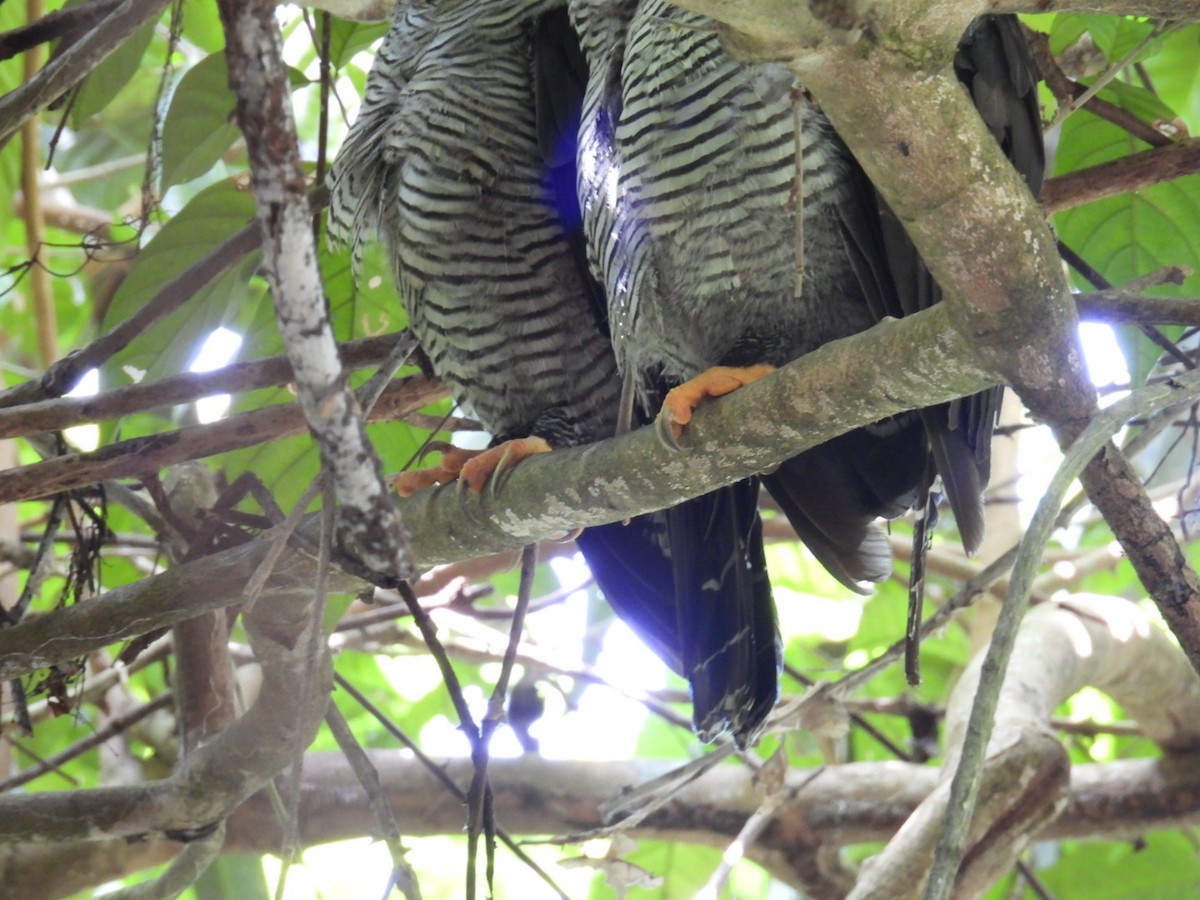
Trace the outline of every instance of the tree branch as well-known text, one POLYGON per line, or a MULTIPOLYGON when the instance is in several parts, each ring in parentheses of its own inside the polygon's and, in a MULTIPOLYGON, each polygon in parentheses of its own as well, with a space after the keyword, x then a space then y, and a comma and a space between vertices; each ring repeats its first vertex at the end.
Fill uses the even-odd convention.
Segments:
POLYGON ((1184 141, 1150 149, 1106 163, 1080 170, 1048 180, 1038 198, 1043 209, 1050 214, 1200 172, 1200 138, 1191 138, 1184 141))
MULTIPOLYGON (((884 322, 867 332, 825 346, 752 385, 701 408, 689 426, 683 454, 665 447, 650 427, 593 445, 533 457, 510 471, 499 485, 480 494, 462 493, 454 486, 422 492, 402 504, 402 513, 411 524, 413 557, 421 567, 512 549, 583 526, 608 523, 675 504, 752 474, 847 430, 911 408, 931 405, 992 386, 993 378, 962 359, 967 345, 949 325, 946 308, 935 308, 904 319, 884 322), (914 360, 912 346, 931 348, 914 360)), ((118 588, 91 601, 55 611, 0 632, 0 681, 205 612, 239 602, 245 581, 266 552, 267 541, 259 540, 118 588)), ((312 571, 303 554, 291 550, 277 571, 312 571)), ((336 590, 356 591, 365 583, 345 575, 336 590)))
POLYGON ((301 407, 331 477, 337 501, 339 543, 374 569, 404 579, 414 572, 403 529, 382 480, 379 461, 365 433, 361 411, 346 381, 327 311, 318 267, 303 169, 291 109, 287 67, 284 63, 274 3, 263 0, 219 0, 218 7, 225 33, 230 84, 237 98, 236 115, 247 146, 263 244, 265 267, 275 306, 277 322, 291 363, 301 407))
POLYGON ((111 11, 104 13, 99 23, 85 32, 79 40, 49 63, 36 77, 0 98, 0 147, 4 146, 25 121, 77 84, 134 32, 148 22, 156 18, 167 5, 167 0, 125 0, 111 11))
POLYGON ((604 524, 673 505, 761 471, 848 430, 906 410, 931 405, 991 387, 994 378, 969 361, 966 342, 951 327, 947 309, 937 307, 903 319, 884 322, 866 332, 827 345, 787 365, 760 381, 700 408, 685 434, 682 454, 666 447, 649 428, 606 441, 526 460, 479 495, 452 486, 422 492, 401 503, 402 513, 411 526, 413 554, 421 565, 431 565, 509 549, 582 526, 604 524), (914 357, 915 345, 929 349, 914 357))
MULTIPOLYGON (((60 662, 81 657, 115 642, 171 626, 183 620, 240 603, 247 584, 272 546, 270 536, 164 571, 129 585, 118 587, 88 601, 23 620, 20 625, 0 631, 0 680, 8 680, 60 662)), ((290 546, 283 551, 274 573, 263 589, 259 605, 272 606, 305 589, 311 595, 316 571, 313 556, 290 546)), ((363 588, 362 581, 334 570, 330 590, 351 593, 363 588)), ((315 540, 317 524, 311 519, 300 529, 308 540, 315 540)))
MULTIPOLYGON (((935 786, 938 769, 902 762, 853 762, 822 770, 794 769, 788 773, 787 786, 801 789, 792 805, 785 807, 747 855, 790 884, 811 883, 811 877, 798 878, 798 864, 817 848, 885 841, 891 837, 935 786)), ((1135 840, 1154 830, 1200 826, 1200 753, 1074 766, 1063 812, 1037 835, 1042 840, 1135 840)), ((490 764, 499 822, 515 834, 583 833, 605 825, 597 810, 629 787, 669 773, 675 764, 667 761, 587 762, 547 760, 529 754, 519 759, 497 759, 490 764)), ((72 841, 54 844, 0 843, 0 878, 14 896, 57 898, 162 862, 179 851, 178 843, 153 840, 133 843, 124 840, 72 841)), ((683 790, 677 799, 628 832, 635 839, 679 840, 723 848, 762 801, 745 767, 717 766, 683 790)), ((309 753, 305 759, 299 834, 304 847, 371 834, 376 820, 350 765, 337 752, 309 753)), ((368 750, 368 754, 380 777, 405 836, 461 835, 462 808, 433 774, 405 750, 368 750)), ((225 853, 277 853, 283 833, 267 796, 259 793, 242 805, 228 821, 225 853)), ((438 760, 439 768, 461 786, 470 782, 470 760, 438 760)))
MULTIPOLYGON (((681 5, 720 17, 739 31, 727 34, 728 44, 750 59, 788 61, 904 226, 941 289, 955 327, 968 339, 978 359, 1012 385, 1033 415, 1051 424, 1061 447, 1072 445, 1096 411, 1095 392, 1088 379, 1078 341, 1075 312, 1050 230, 1017 172, 1008 163, 946 64, 974 12, 966 2, 896 3, 878 10, 874 18, 860 18, 854 8, 821 9, 819 19, 800 6, 783 15, 774 0, 736 5, 687 0, 681 5)), ((1109 441, 1086 468, 1081 480, 1199 671, 1200 667, 1200 582, 1127 461, 1109 441)), ((964 762, 955 786, 965 788, 944 828, 928 897, 947 896, 961 859, 958 854, 979 784, 977 768, 964 762)), ((992 726, 981 705, 972 721, 974 749, 981 752, 992 726)), ((1013 763, 1028 776, 1043 764, 1012 752, 994 764, 1013 763)))
MULTIPOLYGON (((65 397, 31 402, 16 406, 0 407, 0 439, 59 430, 76 425, 110 419, 167 406, 190 402, 216 394, 244 392, 289 383, 293 376, 286 356, 275 356, 230 365, 210 372, 191 372, 110 390, 89 397, 65 397)), ((384 360, 402 334, 398 332, 380 336, 351 341, 341 345, 340 351, 347 368, 360 368, 379 364, 384 360)))
MULTIPOLYGON (((1019 853, 1063 807, 1068 791, 1069 760, 1049 724, 1056 706, 1089 684, 1110 694, 1161 747, 1190 752, 1200 747, 1200 680, 1165 631, 1132 604, 1119 598, 1079 595, 1033 608, 1021 625, 997 707, 994 730, 989 744, 979 807, 972 823, 968 849, 954 889, 954 897, 977 897, 1013 866, 1019 853)), ((949 777, 954 771, 985 661, 981 653, 965 671, 950 700, 945 730, 947 753, 942 766, 942 783, 926 798, 856 885, 853 897, 917 897, 929 869, 950 801, 949 777), (897 890, 898 883, 912 886, 906 891, 897 890)))
MULTIPOLYGON (((203 458, 303 433, 306 427, 303 411, 297 404, 278 404, 231 416, 207 425, 190 426, 173 431, 117 442, 90 452, 71 452, 34 464, 0 471, 0 503, 45 497, 66 490, 117 478, 139 478, 157 473, 160 469, 185 461, 203 458)), ((440 382, 413 376, 390 384, 367 418, 371 421, 385 421, 399 419, 446 395, 440 382)))
POLYGON ((144 784, 73 791, 0 795, 0 831, 37 841, 56 841, 162 833, 177 839, 201 838, 290 761, 295 747, 309 745, 322 719, 332 679, 327 650, 312 659, 305 635, 311 624, 311 611, 316 603, 309 578, 276 593, 272 603, 262 603, 244 619, 264 675, 257 701, 247 713, 210 742, 194 750, 168 779, 144 784), (296 686, 314 682, 317 689, 306 693, 296 686))

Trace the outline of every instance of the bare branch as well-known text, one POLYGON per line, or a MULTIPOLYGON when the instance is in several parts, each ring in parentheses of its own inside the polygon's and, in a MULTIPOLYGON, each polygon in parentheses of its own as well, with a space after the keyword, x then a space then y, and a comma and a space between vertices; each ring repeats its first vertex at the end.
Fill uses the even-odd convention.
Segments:
MULTIPOLYGON (((121 640, 173 625, 202 613, 238 604, 242 599, 245 586, 270 547, 269 540, 258 540, 185 564, 110 591, 91 600, 27 619, 16 627, 0 630, 0 681, 19 676, 54 663, 79 657, 121 640)), ((282 554, 276 573, 263 590, 264 607, 275 606, 305 589, 311 596, 316 567, 312 556, 291 547, 282 554)), ((363 581, 334 572, 333 591, 355 592, 363 587, 363 581)), ((316 535, 310 520, 308 535, 316 535)))
MULTIPOLYGON (((145 477, 182 461, 200 459, 305 432, 303 411, 296 404, 279 404, 228 417, 217 422, 114 443, 90 452, 72 452, 27 466, 0 471, 0 503, 43 497, 65 490, 112 479, 145 477)), ((371 422, 399 419, 444 396, 446 392, 439 382, 416 376, 390 384, 370 414, 371 422)))
POLYGON ((76 351, 51 366, 39 381, 25 382, 0 393, 0 408, 35 402, 51 397, 60 397, 73 389, 85 372, 102 364, 126 346, 152 324, 177 309, 203 287, 258 246, 260 239, 256 228, 251 224, 216 247, 202 258, 163 286, 154 297, 128 318, 81 350, 76 351))
MULTIPOLYGON (((1068 802, 1066 753, 1050 730, 1050 716, 1059 704, 1087 684, 1108 692, 1163 746, 1190 750, 1200 745, 1200 680, 1168 636, 1134 605, 1118 598, 1078 595, 1062 603, 1043 604, 1029 613, 1021 627, 996 714, 996 726, 990 743, 980 807, 972 823, 970 849, 955 885, 954 897, 976 897, 1013 865, 1018 854, 1068 802)), ((928 868, 947 810, 949 794, 940 787, 931 793, 856 885, 853 897, 888 896, 898 898, 917 895, 928 868), (911 884, 909 891, 897 891, 897 884, 911 884)), ((966 717, 981 679, 982 655, 970 665, 955 689, 947 714, 946 739, 948 750, 942 773, 952 772, 966 731, 966 717)))
MULTIPOLYGON (((891 837, 935 786, 938 769, 903 762, 855 762, 827 768, 815 779, 813 769, 793 769, 787 775, 788 788, 801 788, 747 854, 789 884, 810 883, 798 867, 820 848, 884 841, 891 837)), ((1074 766, 1064 811, 1038 834, 1038 839, 1137 839, 1152 831, 1200 826, 1200 753, 1074 766)), ((660 760, 585 762, 551 760, 529 755, 516 759, 496 759, 491 765, 498 821, 514 834, 587 832, 604 824, 596 810, 629 787, 666 774, 675 764, 660 760)), ((14 843, 0 844, 0 867, 6 888, 18 896, 65 896, 95 884, 95 876, 115 878, 162 862, 178 851, 179 844, 154 839, 140 843, 112 840, 45 845, 14 843)), ((723 848, 762 803, 749 771, 739 766, 716 766, 629 834, 633 838, 676 840, 723 848)), ((306 757, 300 827, 304 847, 370 834, 377 824, 354 771, 337 752, 311 753, 306 757)), ((368 750, 394 810, 409 836, 462 834, 462 807, 436 775, 405 750, 368 750)), ((282 832, 269 800, 260 793, 245 803, 228 821, 226 853, 276 853, 282 832)), ((438 760, 435 769, 458 785, 468 785, 472 768, 468 759, 438 760)))
MULTIPOLYGON (((190 402, 218 393, 238 393, 291 382, 291 366, 283 355, 232 364, 210 372, 197 372, 169 376, 156 381, 109 390, 93 396, 35 401, 18 406, 0 407, 0 438, 28 435, 119 417, 160 407, 190 402)), ((392 334, 351 341, 340 346, 344 362, 350 368, 366 367, 383 362, 401 333, 392 334)))
POLYGON ((1080 170, 1048 180, 1038 198, 1043 209, 1052 214, 1109 197, 1126 193, 1200 172, 1200 138, 1191 138, 1181 142, 1151 149, 1089 168, 1080 170))
POLYGON ((290 103, 290 90, 273 3, 260 0, 221 0, 218 5, 225 32, 230 84, 237 98, 237 119, 247 145, 264 251, 264 264, 271 287, 279 327, 295 377, 301 408, 332 477, 338 503, 339 541, 372 568, 404 579, 414 573, 404 530, 392 506, 379 469, 379 461, 365 434, 360 408, 348 387, 327 313, 314 242, 304 176, 290 103))

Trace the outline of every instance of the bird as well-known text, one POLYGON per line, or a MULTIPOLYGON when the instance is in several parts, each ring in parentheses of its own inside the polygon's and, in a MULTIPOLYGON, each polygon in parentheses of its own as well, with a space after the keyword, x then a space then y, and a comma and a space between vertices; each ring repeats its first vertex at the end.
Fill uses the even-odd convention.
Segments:
MULTIPOLYGON (((737 62, 724 52, 714 22, 661 0, 569 0, 570 14, 589 68, 579 143, 579 196, 590 263, 607 296, 609 326, 626 396, 648 407, 665 395, 662 433, 670 443, 705 398, 728 392, 827 343, 936 303, 941 295, 906 233, 829 122, 784 65, 737 62)), ((860 593, 891 574, 891 551, 877 520, 894 518, 913 508, 933 514, 936 484, 942 485, 968 553, 977 549, 983 537, 982 491, 988 479, 990 440, 1000 393, 993 390, 949 404, 889 417, 797 455, 750 484, 745 496, 755 496, 760 479, 814 556, 840 581, 860 593)), ((976 19, 963 38, 953 65, 995 137, 1036 194, 1045 164, 1033 62, 1015 16, 976 19)), ((714 647, 732 654, 735 641, 765 647, 773 618, 760 607, 772 600, 760 592, 738 608, 721 610, 720 632, 680 632, 699 725, 752 735, 776 690, 761 668, 708 666, 714 647), (738 695, 737 710, 721 705, 738 695)), ((694 620, 715 625, 716 618, 689 610, 694 620)))
MULTIPOLYGON (((388 253, 410 327, 454 399, 494 437, 482 455, 448 447, 437 467, 400 475, 398 489, 405 494, 455 480, 476 491, 530 454, 589 443, 616 433, 621 389, 603 289, 589 269, 577 191, 578 135, 588 73, 564 0, 472 0, 437 4, 401 0, 373 63, 360 110, 331 169, 328 232, 333 243, 351 247, 356 266, 366 242, 379 238, 388 253)), ((729 730, 741 744, 751 741, 776 698, 781 649, 763 554, 756 485, 733 485, 658 514, 587 529, 576 540, 610 606, 675 670, 687 676, 699 667, 709 675, 689 678, 695 690, 695 727, 705 740, 729 730), (749 607, 759 612, 749 633, 727 613, 749 607)), ((635 414, 645 421, 649 407, 641 403, 635 414)))
POLYGON ((567 446, 594 441, 612 434, 619 387, 611 349, 600 337, 605 310, 574 255, 540 145, 532 72, 532 25, 555 4, 482 2, 443 4, 399 2, 391 27, 376 54, 360 111, 331 170, 330 237, 351 246, 358 260, 365 242, 378 234, 390 252, 395 280, 413 333, 453 397, 486 428, 511 455, 521 456, 550 445, 567 446))

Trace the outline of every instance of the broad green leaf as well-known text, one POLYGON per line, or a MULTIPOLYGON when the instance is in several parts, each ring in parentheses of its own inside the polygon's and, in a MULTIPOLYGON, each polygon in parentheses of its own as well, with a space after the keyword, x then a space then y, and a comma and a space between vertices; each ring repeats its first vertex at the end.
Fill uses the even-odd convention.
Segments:
POLYGON ((213 53, 187 71, 173 95, 163 128, 162 188, 191 180, 207 172, 237 139, 240 133, 233 121, 236 100, 229 86, 224 53, 213 53))
MULTIPOLYGON (((1098 47, 1112 66, 1118 64, 1146 38, 1153 32, 1153 24, 1148 20, 1123 17, 1092 15, 1084 14, 1079 17, 1098 47)), ((1154 52, 1153 42, 1139 53, 1139 59, 1154 52)))
POLYGON ((323 620, 324 626, 324 631, 326 635, 332 634, 336 627, 347 610, 355 600, 355 596, 351 594, 330 594, 327 599, 323 620))
MULTIPOLYGON (((376 335, 402 329, 407 322, 389 276, 384 272, 382 252, 377 246, 368 250, 359 279, 353 279, 348 251, 331 251, 322 239, 318 254, 335 333, 341 340, 376 335)), ((306 436, 231 453, 222 457, 232 478, 244 471, 254 471, 283 504, 296 501, 319 470, 320 465, 316 445, 306 436)), ((372 424, 367 431, 387 474, 399 472, 410 466, 429 438, 428 431, 400 422, 372 424)), ((246 340, 239 356, 242 360, 283 353, 271 303, 263 302, 254 307, 256 317, 245 325, 246 340)), ((235 399, 233 412, 256 408, 266 402, 294 402, 294 397, 281 391, 269 399, 257 394, 235 399)), ((441 401, 427 410, 434 415, 446 415, 451 409, 450 401, 441 401)), ((415 367, 401 369, 400 376, 415 374, 415 367)))
MULTIPOLYGON (((230 482, 244 472, 251 472, 260 478, 282 509, 288 511, 295 505, 320 472, 319 457, 311 437, 306 433, 225 454, 221 458, 230 482)), ((270 404, 261 402, 261 392, 255 392, 253 401, 246 397, 235 398, 233 411, 242 408, 259 408, 270 404)), ((294 402, 295 398, 284 387, 272 391, 278 402, 294 402)), ((309 509, 320 508, 318 497, 309 509)))
POLYGON ((183 37, 190 42, 208 53, 216 53, 224 48, 224 36, 223 29, 217 9, 215 5, 195 3, 183 4, 183 37))
MULTIPOLYGON (((1153 32, 1153 25, 1148 19, 1080 14, 1061 14, 1055 17, 1049 36, 1051 52, 1058 56, 1066 49, 1074 47, 1083 35, 1087 34, 1109 65, 1118 64, 1145 39, 1153 32)), ((1159 36, 1140 51, 1134 61, 1140 61, 1155 55, 1164 38, 1159 36)))
MULTIPOLYGON (((252 196, 224 181, 198 194, 179 214, 166 223, 138 255, 126 279, 116 293, 105 318, 105 329, 124 319, 155 297, 166 283, 212 251, 216 246, 252 221, 255 212, 252 196)), ((259 250, 240 260, 230 260, 230 267, 186 301, 181 308, 160 321, 109 362, 104 371, 106 384, 128 384, 133 376, 122 370, 129 365, 154 377, 183 370, 199 344, 213 328, 232 319, 246 316, 246 306, 261 302, 262 291, 251 279, 259 264, 259 250)))
MULTIPOLYGON (((1170 120, 1174 117, 1174 111, 1150 91, 1140 86, 1119 81, 1115 81, 1105 86, 1100 93, 1101 98, 1126 110, 1148 124, 1160 119, 1170 120)), ((1060 152, 1065 153, 1068 160, 1087 150, 1086 133, 1082 136, 1086 141, 1082 146, 1069 143, 1081 139, 1077 135, 1065 133, 1060 152)), ((1056 171, 1060 173, 1067 171, 1064 161, 1056 159, 1056 171)), ((1071 118, 1096 118, 1089 113, 1081 111, 1074 114, 1071 118)), ((1145 149, 1146 145, 1130 137, 1131 146, 1135 146, 1139 149, 1145 149)), ((1090 85, 1093 79, 1084 79, 1081 83, 1090 85)))
MULTIPOLYGON (((92 730, 87 723, 69 715, 51 718, 38 723, 32 736, 21 739, 29 754, 35 754, 37 759, 49 759, 66 746, 85 738, 92 730)), ((98 752, 94 749, 65 763, 62 768, 66 774, 78 781, 74 786, 60 774, 52 771, 40 776, 31 783, 31 789, 51 791, 64 790, 78 786, 91 787, 97 784, 100 769, 98 752)), ((30 703, 47 697, 45 675, 44 671, 22 680, 30 703)), ((78 689, 84 678, 81 671, 70 683, 72 692, 78 689)), ((17 759, 23 760, 22 768, 30 767, 29 757, 17 755, 17 759)))
POLYGON ((376 241, 365 248, 357 279, 352 271, 349 250, 332 250, 323 238, 318 246, 318 260, 329 303, 331 320, 336 335, 343 340, 389 333, 406 327, 408 320, 402 303, 395 289, 385 251, 376 241))
POLYGON ((131 35, 84 79, 70 108, 70 119, 75 128, 108 106, 143 66, 143 60, 153 37, 157 22, 151 21, 131 35))
POLYGON ((886 583, 877 588, 874 594, 867 598, 864 606, 859 629, 849 645, 851 649, 862 649, 873 655, 880 650, 890 646, 904 634, 906 619, 906 603, 900 603, 886 583))
POLYGON ((1185 121, 1192 134, 1200 133, 1200 67, 1195 64, 1200 51, 1200 24, 1193 24, 1167 35, 1162 41, 1155 55, 1146 60, 1145 66, 1161 99, 1185 121))
POLYGON ((1055 15, 1048 37, 1051 52, 1058 58, 1067 48, 1074 47, 1083 35, 1088 34, 1088 24, 1085 16, 1078 14, 1064 14, 1055 15))
POLYGON ((387 21, 379 23, 360 23, 333 17, 331 21, 330 46, 330 62, 335 71, 346 65, 355 54, 368 48, 386 34, 390 28, 391 23, 387 21))
POLYGON ((99 115, 93 117, 74 130, 71 143, 56 148, 54 160, 55 168, 64 174, 97 165, 109 170, 103 177, 81 180, 71 186, 71 193, 78 202, 104 210, 122 211, 131 209, 130 202, 139 197, 153 121, 153 87, 145 79, 137 78, 99 115))
MULTIPOLYGON (((1200 177, 1189 176, 1063 212, 1054 218, 1059 237, 1111 283, 1119 286, 1165 265, 1184 265, 1200 272, 1200 231, 1194 225, 1200 218, 1200 177)), ((1064 122, 1061 147, 1056 160, 1056 175, 1088 168, 1147 148, 1119 127, 1081 111, 1064 122)), ((1134 329, 1118 329, 1118 335, 1135 384, 1142 382, 1161 352, 1134 329)), ((1150 121, 1158 115, 1170 116, 1170 111, 1147 91, 1127 85, 1112 85, 1100 95, 1150 121)), ((1193 275, 1183 286, 1155 292, 1189 294, 1200 288, 1200 277, 1193 275)), ((1077 287, 1091 288, 1083 279, 1075 278, 1077 287)))

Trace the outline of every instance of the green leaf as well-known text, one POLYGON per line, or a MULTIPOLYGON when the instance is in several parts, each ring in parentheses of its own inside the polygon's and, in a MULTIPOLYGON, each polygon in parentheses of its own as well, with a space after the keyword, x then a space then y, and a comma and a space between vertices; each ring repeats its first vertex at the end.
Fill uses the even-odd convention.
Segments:
POLYGON ((1064 846, 1060 863, 1038 874, 1053 896, 1087 897, 1091 900, 1170 900, 1194 897, 1200 880, 1200 863, 1193 843, 1184 833, 1148 833, 1142 845, 1131 843, 1072 843, 1064 846))
POLYGON ((355 54, 368 48, 386 34, 392 25, 389 21, 378 23, 361 23, 332 17, 331 21, 330 42, 330 63, 335 70, 344 67, 355 54))
POLYGON ((239 136, 238 127, 232 122, 236 101, 229 87, 226 63, 223 53, 213 53, 187 71, 173 95, 163 128, 162 188, 191 180, 209 171, 239 136))
POLYGON ((206 869, 193 886, 197 900, 222 900, 229 897, 237 897, 241 900, 268 900, 271 896, 263 870, 261 857, 248 855, 221 855, 206 869))
POLYGON ((182 34, 185 39, 206 52, 214 53, 224 49, 224 37, 223 28, 215 5, 207 4, 190 3, 182 5, 183 29, 182 34))
MULTIPOLYGON (((126 279, 115 294, 102 326, 106 329, 123 320, 152 299, 171 280, 254 219, 254 198, 227 181, 199 193, 179 214, 169 221, 139 253, 126 279)), ((127 384, 132 379, 122 367, 131 366, 154 377, 184 370, 198 344, 212 329, 238 316, 248 315, 250 309, 262 303, 263 289, 251 279, 259 264, 260 250, 238 261, 187 301, 181 308, 160 321, 105 366, 102 374, 106 384, 127 384)))
MULTIPOLYGON (((290 511, 320 472, 319 453, 307 432, 302 435, 282 439, 225 454, 221 457, 226 469, 227 477, 231 481, 244 472, 250 472, 258 476, 284 511, 290 511)), ((233 411, 261 408, 273 404, 263 402, 262 391, 235 398, 233 411)), ((282 387, 271 392, 279 402, 294 402, 295 398, 282 387)), ((319 508, 319 497, 310 508, 319 508)))
MULTIPOLYGON (((1163 266, 1184 265, 1200 272, 1200 234, 1194 226, 1200 217, 1200 177, 1189 176, 1066 211, 1054 217, 1060 239, 1117 287, 1163 266)), ((1120 128, 1082 111, 1064 122, 1060 150, 1056 159, 1056 175, 1084 169, 1130 155, 1147 147, 1120 128)), ((1100 95, 1148 121, 1173 114, 1147 90, 1119 83, 1106 88, 1100 95)), ((1133 328, 1117 330, 1135 385, 1143 380, 1161 352, 1133 328)), ((1154 293, 1188 295, 1200 290, 1200 276, 1194 275, 1181 286, 1165 286, 1154 293)), ((1083 290, 1092 287, 1076 275, 1072 281, 1083 290)))
POLYGON ((1157 47, 1157 52, 1145 62, 1146 69, 1160 98, 1186 122, 1192 134, 1200 132, 1200 66, 1195 65, 1196 55, 1200 45, 1200 24, 1194 24, 1173 32, 1165 37, 1157 47))
MULTIPOLYGON (((1079 17, 1097 46, 1104 54, 1109 63, 1114 65, 1122 61, 1136 46, 1153 32, 1154 25, 1149 20, 1121 17, 1084 14, 1079 17)), ((1139 55, 1140 59, 1152 53, 1154 46, 1152 42, 1139 55)))
POLYGON ((326 636, 332 633, 347 610, 355 600, 355 594, 330 594, 327 599, 323 620, 323 631, 326 636))
POLYGON ((331 321, 340 340, 383 334, 405 328, 408 322, 404 307, 392 280, 390 263, 381 245, 374 241, 364 249, 363 257, 357 279, 352 271, 350 250, 346 249, 334 251, 324 239, 319 242, 318 261, 329 301, 331 321))
POLYGON ((1050 50, 1057 58, 1067 48, 1072 46, 1088 31, 1085 16, 1078 14, 1064 14, 1055 15, 1048 35, 1050 50))
MULTIPOLYGON (((368 249, 359 279, 353 278, 348 251, 331 251, 323 239, 318 246, 318 256, 335 333, 341 339, 383 334, 403 328, 408 323, 387 271, 382 250, 377 246, 368 249)), ((225 454, 222 458, 231 479, 244 471, 254 471, 285 509, 298 499, 321 467, 316 446, 305 436, 225 454)), ((429 431, 400 422, 371 424, 367 432, 380 457, 384 473, 396 473, 408 467, 429 438, 429 431)), ((245 325, 246 340, 239 356, 244 360, 283 352, 271 305, 264 302, 254 307, 256 318, 245 325)), ((265 404, 294 401, 294 397, 281 389, 273 395, 261 392, 235 398, 233 412, 257 408, 265 404)), ((447 400, 432 405, 428 411, 437 416, 449 413, 452 404, 447 400)), ((415 367, 400 371, 400 376, 416 373, 415 367)))
POLYGON ((70 108, 70 119, 75 128, 108 106, 142 66, 142 61, 153 37, 157 22, 152 20, 128 37, 123 43, 91 72, 82 83, 70 108))

